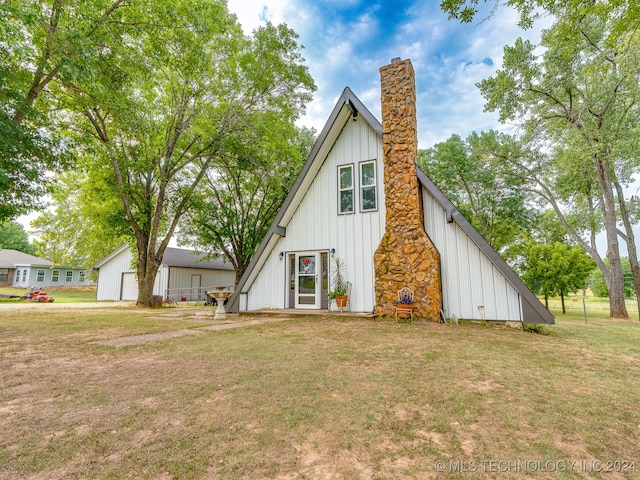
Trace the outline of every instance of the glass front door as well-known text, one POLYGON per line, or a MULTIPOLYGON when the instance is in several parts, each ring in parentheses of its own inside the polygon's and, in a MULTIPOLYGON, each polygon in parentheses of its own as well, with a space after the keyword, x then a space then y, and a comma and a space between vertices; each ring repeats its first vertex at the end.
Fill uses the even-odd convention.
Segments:
POLYGON ((295 308, 320 309, 320 294, 322 282, 320 276, 320 255, 316 252, 303 252, 295 255, 295 308))

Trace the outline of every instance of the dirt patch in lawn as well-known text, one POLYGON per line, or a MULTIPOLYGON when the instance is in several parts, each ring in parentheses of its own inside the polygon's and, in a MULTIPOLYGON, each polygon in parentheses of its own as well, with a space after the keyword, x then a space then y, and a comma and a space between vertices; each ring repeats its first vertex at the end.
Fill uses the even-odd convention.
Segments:
MULTIPOLYGON (((108 309, 0 316, 0 479, 138 478, 151 479, 398 479, 464 478, 460 470, 475 465, 474 478, 523 477, 527 473, 483 471, 482 460, 526 461, 636 461, 640 430, 636 407, 640 402, 636 379, 640 376, 640 328, 630 323, 617 333, 593 326, 595 338, 581 326, 564 326, 551 335, 541 336, 513 330, 466 325, 411 324, 351 318, 309 317, 288 320, 266 317, 214 321, 209 308, 190 315, 178 308, 154 311, 108 309), (156 340, 114 348, 98 342, 157 334, 156 340), (198 332, 177 337, 176 331, 198 332)), ((532 478, 604 478, 600 473, 578 471, 563 475, 551 471, 531 473, 532 478)), ((625 478, 638 478, 638 472, 627 471, 625 478)))
MULTIPOLYGON (((287 320, 283 318, 274 317, 276 318, 261 317, 253 319, 244 319, 240 320, 236 315, 234 320, 221 320, 209 325, 192 329, 171 330, 163 332, 129 336, 92 342, 93 344, 118 348, 138 345, 191 335, 197 335, 207 331, 221 331, 287 320)), ((150 318, 171 318, 175 320, 186 320, 184 316, 170 314, 163 316, 155 316, 150 318)), ((211 323, 210 313, 207 318, 195 318, 196 321, 211 323)), ((194 318, 188 316, 188 321, 193 321, 194 318)))

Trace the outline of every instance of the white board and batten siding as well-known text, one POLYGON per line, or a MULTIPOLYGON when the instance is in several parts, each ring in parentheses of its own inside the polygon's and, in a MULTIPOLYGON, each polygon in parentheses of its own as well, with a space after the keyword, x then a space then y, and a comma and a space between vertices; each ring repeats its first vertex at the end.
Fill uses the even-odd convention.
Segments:
MULTIPOLYGON (((132 264, 133 255, 127 245, 122 245, 95 266, 99 269, 97 292, 97 300, 137 300, 138 286, 135 268, 132 264)), ((235 272, 229 265, 221 268, 202 268, 187 266, 184 263, 174 266, 163 263, 158 270, 154 283, 153 294, 165 297, 167 288, 173 289, 198 287, 233 286, 235 282, 235 272)), ((190 251, 172 248, 168 248, 164 258, 174 262, 176 256, 191 263, 199 264, 197 260, 192 260, 190 251), (174 260, 169 259, 173 256, 174 260)))
MULTIPOLYGON (((135 269, 132 265, 133 256, 128 248, 120 248, 113 257, 99 267, 99 275, 97 285, 96 298, 100 301, 118 301, 120 300, 133 301, 137 300, 138 292, 138 288, 137 277, 135 269)), ((154 294, 160 294, 161 276, 160 271, 154 283, 154 294)))
MULTIPOLYGON (((335 248, 335 254, 346 262, 346 280, 358 286, 352 290, 350 301, 352 311, 373 311, 375 306, 373 255, 384 233, 385 221, 382 152, 380 138, 367 122, 360 119, 353 121, 349 117, 335 143, 324 159, 318 159, 322 164, 294 213, 287 215, 290 219, 286 225, 286 237, 280 237, 271 250, 246 295, 246 300, 241 300, 241 309, 253 310, 267 307, 285 308, 287 296, 287 254, 304 251, 329 251, 335 248), (359 162, 376 160, 376 174, 378 210, 371 212, 360 212, 359 186, 359 162), (354 182, 355 210, 353 214, 338 215, 338 166, 352 164, 354 168, 354 182), (285 256, 281 261, 278 252, 284 252, 285 256)), ((331 268, 331 256, 329 262, 331 268)))
POLYGON ((519 293, 471 238, 457 223, 447 221, 447 212, 427 189, 423 187, 423 202, 426 231, 440 253, 443 302, 443 309, 446 318, 453 318, 480 320, 516 321, 523 320, 519 293))
MULTIPOLYGON (((122 295, 123 281, 129 286, 132 277, 135 281, 135 268, 131 265, 132 257, 128 248, 127 248, 121 250, 107 262, 100 266, 96 294, 97 300, 117 301, 122 299, 122 295)), ((137 282, 135 285, 137 293, 137 282)))
MULTIPOLYGON (((277 216, 230 299, 229 311, 257 310, 264 308, 289 308, 289 255, 296 253, 328 252, 331 267, 330 251, 335 248, 335 255, 346 261, 346 280, 352 282, 350 305, 352 311, 371 312, 375 310, 375 277, 373 257, 385 231, 385 214, 382 126, 349 89, 345 88, 277 216), (378 208, 375 212, 360 212, 359 185, 359 163, 375 159, 378 208), (342 165, 354 165, 355 213, 343 215, 338 214, 338 168, 342 165)), ((553 323, 553 319, 526 286, 419 167, 417 173, 422 189, 426 231, 440 253, 444 315, 449 318, 522 321, 526 318, 532 323, 553 323)))
POLYGON ((163 266, 164 274, 168 274, 168 279, 161 285, 168 285, 169 289, 192 287, 197 287, 234 286, 235 282, 235 272, 232 270, 220 270, 200 269, 180 267, 169 267, 163 266), (200 284, 194 284, 194 276, 199 276, 200 284))

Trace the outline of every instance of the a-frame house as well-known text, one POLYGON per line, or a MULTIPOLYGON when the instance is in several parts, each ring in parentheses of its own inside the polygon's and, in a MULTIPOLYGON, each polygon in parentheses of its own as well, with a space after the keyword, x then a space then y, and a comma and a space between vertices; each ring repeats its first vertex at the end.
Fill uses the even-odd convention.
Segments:
POLYGON ((348 87, 342 93, 294 185, 229 301, 227 311, 236 312, 270 308, 327 310, 333 257, 337 256, 346 262, 346 278, 352 285, 349 300, 350 311, 392 316, 398 289, 408 285, 415 293, 415 317, 437 321, 444 317, 449 318, 553 324, 555 319, 495 251, 416 164, 417 150, 414 72, 410 60, 394 59, 391 64, 381 68, 382 124, 378 121, 348 87))

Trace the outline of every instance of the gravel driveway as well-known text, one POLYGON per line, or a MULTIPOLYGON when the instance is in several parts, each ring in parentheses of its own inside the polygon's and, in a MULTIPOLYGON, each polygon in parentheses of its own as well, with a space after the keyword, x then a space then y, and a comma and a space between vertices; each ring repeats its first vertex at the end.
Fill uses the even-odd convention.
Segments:
POLYGON ((106 308, 135 308, 135 302, 129 301, 107 302, 94 302, 72 303, 58 303, 54 302, 48 303, 42 303, 23 301, 18 302, 4 302, 0 303, 0 311, 29 310, 49 310, 53 309, 57 310, 64 309, 92 309, 90 310, 106 308))

